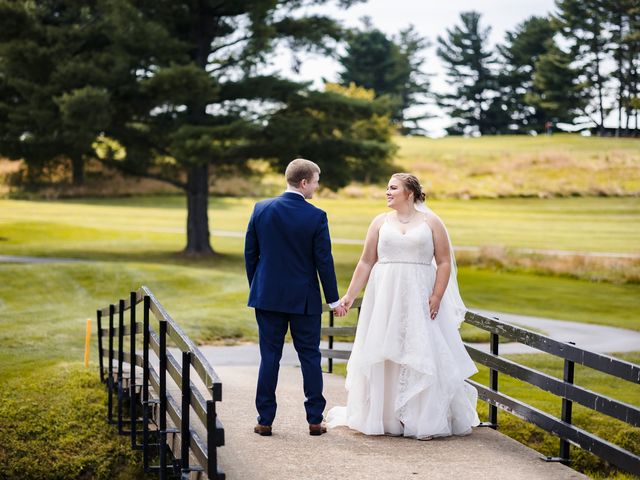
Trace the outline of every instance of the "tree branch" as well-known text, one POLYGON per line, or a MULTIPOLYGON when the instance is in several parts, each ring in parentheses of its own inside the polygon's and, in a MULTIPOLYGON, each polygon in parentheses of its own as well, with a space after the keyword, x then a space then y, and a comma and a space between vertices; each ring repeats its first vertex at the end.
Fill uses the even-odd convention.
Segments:
POLYGON ((230 47, 243 41, 249 40, 252 36, 245 36, 228 43, 221 45, 211 49, 209 53, 211 54, 224 48, 230 47))

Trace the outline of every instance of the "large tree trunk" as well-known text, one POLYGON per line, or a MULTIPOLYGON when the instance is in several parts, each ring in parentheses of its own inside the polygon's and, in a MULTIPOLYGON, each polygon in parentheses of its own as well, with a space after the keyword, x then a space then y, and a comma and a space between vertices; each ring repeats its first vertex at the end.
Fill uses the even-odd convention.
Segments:
POLYGON ((82 155, 74 155, 71 160, 72 160, 72 180, 74 185, 80 185, 84 184, 84 160, 82 155))
POLYGON ((187 228, 187 245, 184 251, 185 255, 209 256, 215 254, 210 244, 210 236, 208 222, 208 165, 192 166, 188 171, 187 194, 188 209, 187 228))
MULTIPOLYGON (((208 164, 189 167, 187 183, 188 213, 187 228, 187 245, 184 251, 185 255, 211 256, 215 253, 210 244, 210 236, 208 224, 208 182, 209 176, 208 164)), ((199 6, 195 7, 197 14, 192 16, 193 22, 191 26, 191 30, 196 49, 192 53, 192 57, 200 68, 206 70, 208 56, 211 46, 215 24, 212 11, 203 6, 203 3, 195 2, 199 6)), ((206 102, 198 102, 188 106, 188 118, 193 125, 204 125, 207 117, 206 110, 206 102)))

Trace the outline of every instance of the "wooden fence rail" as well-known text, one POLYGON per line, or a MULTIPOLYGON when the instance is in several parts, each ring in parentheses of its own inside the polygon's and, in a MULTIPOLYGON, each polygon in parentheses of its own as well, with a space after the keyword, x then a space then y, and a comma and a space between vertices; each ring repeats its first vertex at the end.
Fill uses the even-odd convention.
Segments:
MULTIPOLYGON (((592 453, 624 470, 634 474, 640 473, 640 456, 633 453, 572 424, 572 407, 574 402, 600 413, 610 416, 635 427, 640 427, 640 408, 600 394, 574 384, 574 365, 578 364, 635 384, 640 384, 640 366, 609 356, 579 348, 571 343, 560 342, 540 334, 471 312, 466 312, 465 322, 490 332, 490 353, 486 353, 467 343, 465 347, 474 361, 489 368, 489 387, 470 380, 466 380, 478 390, 479 398, 489 403, 489 422, 482 425, 498 428, 498 407, 518 417, 539 427, 560 438, 559 456, 546 458, 546 460, 570 463, 570 443, 592 453), (561 380, 498 355, 499 337, 504 337, 557 357, 564 359, 564 374, 561 380), (562 411, 560 419, 526 403, 501 393, 498 388, 498 378, 499 372, 561 397, 562 411)), ((328 348, 321 350, 323 356, 328 359, 329 372, 333 372, 333 359, 349 360, 351 351, 333 349, 335 336, 353 337, 357 327, 335 327, 333 314, 329 312, 329 326, 322 329, 322 334, 328 338, 328 348)), ((353 303, 360 313, 360 299, 353 303)))
POLYGON ((130 435, 132 448, 142 450, 144 471, 158 471, 161 480, 168 477, 199 478, 205 473, 209 479, 225 479, 225 474, 218 466, 216 449, 224 444, 224 428, 216 414, 216 402, 222 401, 222 383, 202 353, 181 329, 147 287, 143 286, 126 298, 97 311, 99 361, 101 379, 108 389, 108 421, 117 425, 120 434, 130 435), (192 381, 192 369, 196 374, 196 379, 204 385, 207 394, 202 393, 192 381), (168 338, 180 352, 179 361, 167 347, 168 338), (136 321, 136 306, 142 302, 143 322, 136 321), (151 316, 157 321, 157 331, 151 327, 151 316), (142 346, 138 344, 138 334, 142 334, 142 346), (173 384, 171 388, 167 381, 167 372, 173 384), (129 337, 129 349, 125 345, 125 337, 129 337), (125 312, 129 312, 129 322, 125 321, 125 312), (108 343, 108 348, 104 349, 104 337, 108 343), (106 317, 109 325, 102 327, 106 317), (157 362, 151 362, 152 352, 157 362), (157 457, 156 466, 150 463, 157 457), (113 348, 117 338, 117 351, 113 348), (141 379, 136 375, 141 370, 141 379))

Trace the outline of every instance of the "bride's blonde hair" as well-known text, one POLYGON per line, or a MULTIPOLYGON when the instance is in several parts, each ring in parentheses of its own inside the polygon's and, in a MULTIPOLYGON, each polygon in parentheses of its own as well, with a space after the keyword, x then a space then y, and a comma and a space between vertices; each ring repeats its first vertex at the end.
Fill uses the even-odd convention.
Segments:
POLYGON ((400 180, 405 188, 414 194, 414 203, 423 202, 426 200, 426 196, 419 181, 417 177, 411 174, 407 173, 396 173, 392 175, 392 178, 396 178, 400 180))

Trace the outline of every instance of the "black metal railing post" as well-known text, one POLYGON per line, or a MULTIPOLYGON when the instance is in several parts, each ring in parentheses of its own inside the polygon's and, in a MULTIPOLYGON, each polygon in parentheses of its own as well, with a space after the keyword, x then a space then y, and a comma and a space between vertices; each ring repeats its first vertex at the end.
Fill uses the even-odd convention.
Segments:
MULTIPOLYGON (((224 480, 225 476, 218 468, 216 447, 224 445, 224 430, 217 416, 215 402, 221 400, 221 381, 207 361, 147 288, 143 287, 135 292, 130 292, 129 300, 122 300, 98 311, 101 337, 107 334, 107 329, 102 330, 101 324, 106 322, 106 313, 110 312, 109 339, 109 354, 101 350, 101 356, 109 359, 109 423, 118 425, 118 433, 131 435, 131 449, 142 449, 144 472, 158 471, 160 479, 174 478, 189 479, 196 473, 199 479, 206 470, 209 477, 224 480), (189 379, 195 372, 212 393, 209 401, 189 379), (170 352, 167 343, 170 337, 183 354, 181 367, 170 352), (143 318, 138 332, 138 303, 143 303, 143 318), (149 326, 152 314, 158 322, 158 334, 149 326), (117 420, 113 396, 118 393, 117 420), (159 367, 152 365, 155 352, 159 361, 159 367), (130 335, 129 344, 125 347, 125 335, 130 335), (125 326, 125 312, 130 309, 129 316, 125 326), (136 379, 136 372, 142 370, 140 379, 136 379), (200 432, 200 426, 204 427, 204 438, 200 432), (117 311, 120 318, 114 318, 117 311)), ((101 374, 107 376, 107 366, 103 364, 101 374)))
MULTIPOLYGON (((489 426, 494 429, 498 429, 498 407, 494 405, 489 405, 489 426)), ((497 356, 499 353, 499 335, 495 333, 491 333, 490 338, 490 353, 497 356)), ((489 369, 489 376, 490 388, 494 391, 498 392, 498 371, 495 369, 489 369)))
POLYGON ((138 447, 136 437, 137 432, 136 431, 137 416, 136 409, 137 405, 136 396, 136 299, 137 297, 136 292, 131 292, 130 295, 130 351, 130 374, 129 395, 130 407, 129 411, 130 419, 131 443, 131 449, 137 449, 138 447))
POLYGON ((191 395, 190 382, 191 352, 182 352, 182 379, 181 392, 182 396, 181 409, 181 423, 180 427, 181 435, 181 475, 183 480, 189 480, 190 468, 189 462, 190 434, 190 399, 191 395))
POLYGON ((166 347, 167 325, 166 321, 160 321, 159 324, 159 398, 159 433, 160 479, 166 480, 167 471, 166 458, 167 424, 166 420, 167 412, 167 388, 166 381, 167 359, 166 347))
POLYGON ((142 404, 143 426, 143 467, 146 473, 149 469, 149 416, 149 359, 150 337, 149 315, 150 309, 150 297, 145 295, 143 301, 143 367, 142 404))
POLYGON ((122 299, 119 300, 119 309, 118 316, 119 314, 118 327, 118 360, 117 383, 118 393, 117 397, 118 401, 117 408, 117 425, 119 434, 123 434, 123 374, 124 352, 124 317, 125 301, 122 299))
POLYGON ((101 384, 105 382, 104 374, 103 359, 104 354, 103 350, 102 331, 102 311, 98 309, 96 314, 97 324, 98 345, 99 363, 99 371, 101 384))
MULTIPOLYGON (((334 313, 332 309, 329 313, 329 327, 332 328, 334 327, 334 313)), ((333 350, 334 341, 334 337, 332 334, 328 336, 328 346, 329 350, 333 350)), ((333 358, 329 357, 331 358, 328 358, 328 373, 333 373, 333 358)))
MULTIPOLYGON (((562 402, 562 407, 561 420, 569 424, 572 424, 572 406, 573 402, 563 397, 562 402)), ((568 359, 564 359, 564 371, 563 380, 570 384, 574 384, 574 370, 575 366, 574 362, 568 359)), ((560 440, 559 453, 560 461, 567 464, 570 463, 570 443, 562 438, 560 440)), ((573 342, 567 342, 573 345, 576 344, 573 342)))
POLYGON ((207 449, 208 455, 207 462, 208 476, 211 480, 217 478, 217 452, 216 448, 217 444, 216 413, 215 401, 211 400, 206 401, 207 427, 207 449))
POLYGON ((109 352, 108 359, 109 357, 108 372, 108 423, 113 424, 113 392, 114 388, 113 375, 113 352, 114 323, 115 305, 110 303, 109 308, 109 337, 108 342, 109 352))

